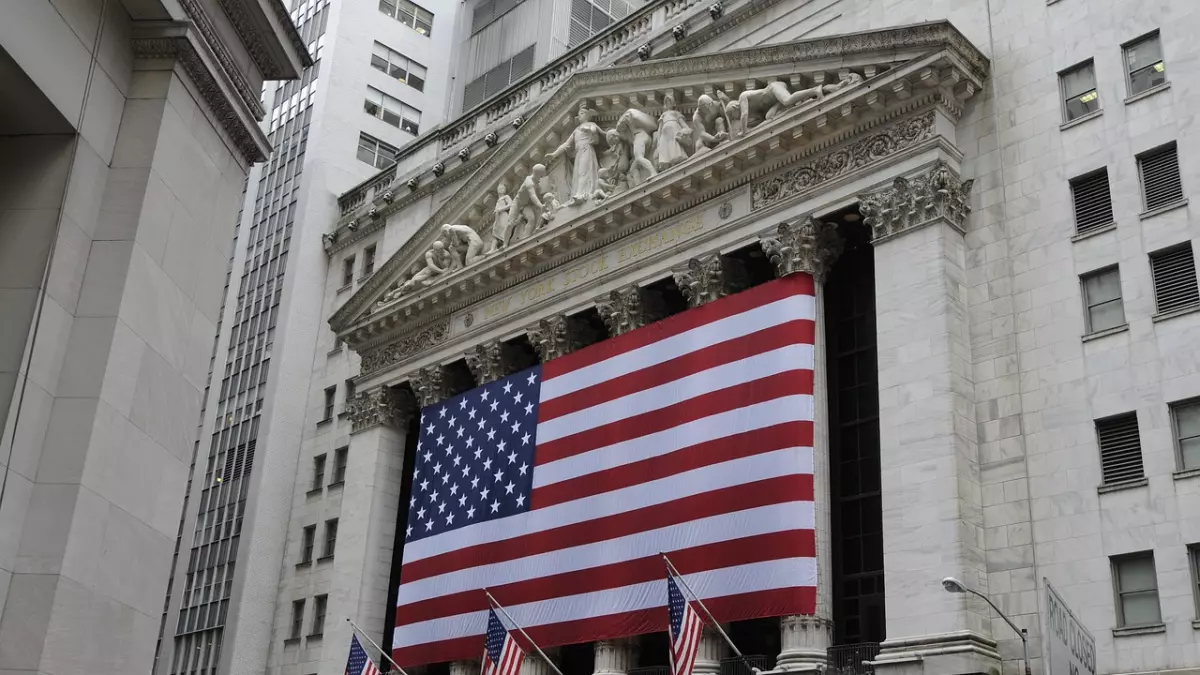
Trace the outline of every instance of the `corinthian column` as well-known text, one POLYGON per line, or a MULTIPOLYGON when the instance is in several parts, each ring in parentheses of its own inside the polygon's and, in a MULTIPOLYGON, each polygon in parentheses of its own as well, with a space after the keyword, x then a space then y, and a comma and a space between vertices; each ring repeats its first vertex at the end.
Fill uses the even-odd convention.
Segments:
POLYGON ((637 285, 630 285, 615 290, 608 294, 596 299, 596 308, 609 331, 610 336, 614 337, 638 328, 648 322, 642 296, 642 290, 637 285))
POLYGON ((761 245, 775 267, 777 278, 799 273, 810 275, 814 280, 815 307, 814 360, 814 437, 813 444, 814 532, 817 573, 815 613, 811 616, 785 616, 780 619, 781 652, 777 660, 777 668, 783 670, 817 669, 824 666, 832 632, 830 566, 830 512, 828 414, 823 315, 823 283, 842 250, 842 244, 834 226, 810 216, 796 221, 783 223, 760 239, 761 245))
POLYGON ((717 675, 720 671, 720 664, 722 659, 727 656, 728 646, 722 637, 713 627, 705 625, 698 647, 693 671, 694 675, 717 675))
MULTIPOLYGON (((549 667, 544 659, 534 650, 526 655, 521 667, 519 675, 554 675, 554 671, 549 667)), ((557 659, 561 649, 557 647, 550 647, 542 649, 550 659, 557 659)))
POLYGON ((542 363, 552 360, 568 353, 573 349, 573 342, 571 338, 570 323, 567 317, 562 314, 556 314, 541 320, 537 323, 527 327, 526 332, 528 338, 533 347, 537 350, 542 363))
POLYGON ((637 653, 637 644, 635 639, 629 638, 598 641, 594 643, 594 675, 624 675, 636 665, 637 653))

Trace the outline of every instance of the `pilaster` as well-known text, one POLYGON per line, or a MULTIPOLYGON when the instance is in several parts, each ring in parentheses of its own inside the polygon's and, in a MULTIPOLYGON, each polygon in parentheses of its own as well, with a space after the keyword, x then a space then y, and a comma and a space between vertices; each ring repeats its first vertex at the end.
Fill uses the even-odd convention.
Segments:
POLYGON ((987 612, 967 595, 946 593, 940 586, 940 578, 951 575, 983 593, 987 590, 981 497, 966 292, 965 224, 971 181, 962 181, 953 168, 939 160, 914 177, 896 179, 891 187, 860 197, 860 208, 874 234, 881 440, 881 478, 888 641, 884 641, 876 665, 879 675, 898 673, 946 674, 987 672, 1000 666, 987 612))
POLYGON ((631 638, 621 638, 623 639, 603 640, 594 643, 594 675, 625 675, 636 666, 638 652, 636 640, 631 638))
POLYGON ((647 315, 643 301, 641 288, 636 285, 630 285, 615 290, 608 294, 596 299, 596 308, 607 327, 611 336, 615 337, 643 326, 647 321, 647 315))

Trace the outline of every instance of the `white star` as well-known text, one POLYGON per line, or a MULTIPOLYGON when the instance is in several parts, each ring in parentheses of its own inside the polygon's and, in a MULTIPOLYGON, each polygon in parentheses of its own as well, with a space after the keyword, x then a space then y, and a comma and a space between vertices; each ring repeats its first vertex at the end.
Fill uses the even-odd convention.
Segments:
POLYGON ((506 494, 512 494, 513 490, 515 486, 511 481, 505 486, 506 492, 506 494))
POLYGON ((407 526, 406 531, 406 538, 412 536, 413 529, 411 526, 407 526))
POLYGON ((498 501, 494 501, 491 505, 491 512, 494 513, 498 512, 499 507, 500 505, 498 501))
POLYGON ((445 448, 445 452, 448 457, 455 451, 454 444, 450 444, 445 448))
POLYGON ((502 440, 501 440, 498 445, 498 452, 503 453, 506 447, 506 441, 502 440))
POLYGON ((448 483, 450 476, 449 472, 445 472, 447 473, 442 474, 441 478, 443 483, 444 484, 448 483))
POLYGON ((426 521, 426 530, 428 531, 432 530, 433 524, 434 524, 432 519, 428 520, 430 521, 426 521))
POLYGON ((486 418, 481 417, 478 421, 478 425, 477 425, 479 430, 483 430, 486 426, 487 422, 486 418))
POLYGON ((496 482, 499 482, 503 477, 503 470, 499 470, 494 474, 494 478, 496 482))
POLYGON ((429 483, 429 481, 428 480, 424 480, 420 483, 422 491, 427 491, 429 483))
POLYGON ((458 493, 458 489, 457 484, 453 484, 450 489, 450 493, 451 495, 455 495, 458 493))
POLYGON ((471 465, 467 464, 463 466, 462 470, 462 474, 464 477, 469 476, 470 472, 470 466, 471 465))
POLYGON ((459 500, 459 505, 460 507, 465 505, 467 499, 467 495, 465 493, 462 495, 460 495, 459 500))
POLYGON ((444 513, 445 509, 445 502, 441 502, 437 504, 439 512, 440 513, 444 513))
POLYGON ((536 373, 530 373, 530 374, 527 379, 528 384, 532 385, 536 381, 536 377, 537 377, 536 373))
POLYGON ((485 485, 485 488, 480 492, 481 499, 486 501, 490 492, 490 491, 485 485))
POLYGON ((410 500, 410 508, 416 505, 416 498, 414 495, 410 500))
POLYGON ((450 420, 449 421, 449 427, 453 429, 453 428, 457 426, 457 421, 455 416, 451 416, 450 420))
POLYGON ((523 393, 519 392, 518 391, 514 398, 514 402, 518 404, 522 401, 523 397, 523 393))
POLYGON ((515 421, 512 426, 512 431, 515 435, 520 429, 520 423, 519 421, 515 421))
POLYGON ((490 404, 490 411, 495 412, 499 404, 499 400, 497 399, 498 400, 493 400, 490 404))
POLYGON ((527 403, 525 407, 525 412, 527 415, 531 413, 534 406, 533 403, 527 403))
POLYGON ((458 427, 456 431, 458 437, 460 438, 464 435, 464 431, 465 431, 464 427, 458 427))
POLYGON ((468 412, 469 419, 475 419, 476 417, 477 410, 475 408, 471 408, 468 412))
POLYGON ((444 405, 440 408, 439 413, 439 418, 444 419, 447 413, 447 409, 444 405))
POLYGON ((490 429, 487 433, 488 439, 489 441, 494 439, 495 433, 496 433, 495 429, 490 429))
POLYGON ((452 512, 448 514, 447 513, 446 520, 447 525, 453 524, 454 516, 453 512, 452 512))
POLYGON ((514 450, 513 453, 512 451, 508 456, 508 462, 511 464, 515 463, 515 460, 517 455, 514 450))
POLYGON ((528 445, 531 437, 529 433, 525 433, 522 437, 523 446, 524 445, 528 445))
POLYGON ((478 485, 480 478, 476 476, 472 478, 471 483, 472 488, 476 488, 478 485))
POLYGON ((422 508, 418 510, 417 514, 419 520, 424 520, 425 515, 426 511, 423 507, 422 508))
POLYGON ((432 456, 431 452, 427 451, 424 455, 423 457, 425 462, 429 462, 430 461, 432 456))
POLYGON ((439 434, 439 435, 436 440, 438 445, 440 446, 444 444, 444 439, 445 439, 444 435, 439 434))
POLYGON ((465 408, 467 404, 467 400, 464 398, 460 400, 460 409, 465 409, 465 408))
POLYGON ((503 389, 505 394, 507 394, 511 392, 512 385, 512 381, 507 381, 509 382, 506 382, 503 389))
POLYGON ((501 414, 500 419, 501 422, 505 423, 508 421, 509 415, 508 411, 506 410, 501 414))
POLYGON ((488 390, 484 389, 481 394, 481 401, 487 401, 489 396, 488 390))
POLYGON ((434 465, 433 469, 435 474, 440 474, 442 466, 440 462, 434 465))
POLYGON ((526 475, 527 470, 528 466, 525 462, 519 467, 520 475, 526 475))
POLYGON ((435 428, 433 424, 431 424, 426 427, 427 431, 427 433, 431 434, 434 432, 435 428))
POLYGON ((474 457, 475 459, 479 459, 483 450, 482 446, 481 448, 477 448, 474 452, 474 457))
POLYGON ((476 508, 472 507, 467 510, 467 516, 469 519, 473 519, 475 509, 476 508))
POLYGON ((453 458, 453 462, 455 466, 459 466, 461 462, 461 458, 460 456, 456 454, 453 458))
POLYGON ((523 494, 518 494, 516 501, 517 506, 519 507, 523 506, 523 502, 525 501, 525 498, 523 494))
POLYGON ((492 461, 489 457, 489 459, 484 460, 483 467, 485 471, 490 470, 490 469, 492 461))
POLYGON ((432 502, 436 502, 438 499, 439 493, 436 489, 431 493, 430 497, 432 502))

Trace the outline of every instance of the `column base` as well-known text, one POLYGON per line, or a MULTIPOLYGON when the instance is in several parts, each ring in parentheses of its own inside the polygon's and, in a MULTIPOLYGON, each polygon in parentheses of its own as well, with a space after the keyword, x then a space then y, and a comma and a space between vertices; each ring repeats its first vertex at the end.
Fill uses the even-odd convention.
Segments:
POLYGON ((941 675, 996 674, 1001 672, 1001 661, 995 641, 972 631, 957 631, 950 633, 925 635, 884 641, 877 659, 871 662, 876 675, 941 675))
POLYGON ((782 650, 777 658, 775 672, 799 672, 825 669, 827 662, 827 650, 832 640, 832 622, 822 616, 795 615, 781 617, 780 624, 782 650))

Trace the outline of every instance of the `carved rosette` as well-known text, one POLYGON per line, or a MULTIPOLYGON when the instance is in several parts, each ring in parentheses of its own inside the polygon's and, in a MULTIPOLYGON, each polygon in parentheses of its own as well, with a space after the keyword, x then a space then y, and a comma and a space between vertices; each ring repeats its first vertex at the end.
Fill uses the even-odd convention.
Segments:
POLYGON ((726 295, 725 282, 725 266, 719 253, 713 253, 702 257, 689 259, 686 264, 671 270, 675 281, 690 307, 698 307, 726 295))
POLYGON ((443 369, 437 364, 410 373, 407 377, 421 407, 428 406, 447 398, 446 386, 443 369))
POLYGON ((843 250, 843 243, 836 230, 836 226, 821 221, 810 215, 797 221, 781 223, 775 231, 760 237, 760 244, 775 268, 778 279, 801 271, 812 275, 818 282, 822 282, 843 250))
POLYGON ((508 374, 503 345, 499 340, 493 340, 476 346, 464 354, 467 365, 480 386, 497 380, 508 374))
POLYGON ((557 314, 541 320, 536 324, 527 327, 526 331, 529 341, 537 351, 543 363, 566 354, 572 350, 572 342, 570 338, 569 322, 566 316, 562 314, 557 314))
POLYGON ((970 212, 970 196, 973 180, 963 180, 944 162, 939 160, 924 173, 913 178, 897 177, 890 188, 859 196, 859 209, 870 228, 875 240, 893 236, 928 224, 938 219, 943 219, 960 232, 965 232, 965 221, 970 212))
POLYGON ((597 310, 612 336, 620 335, 640 327, 645 323, 645 309, 642 302, 641 289, 635 285, 630 285, 613 291, 609 294, 596 300, 596 306, 597 310))
POLYGON ((348 415, 351 421, 352 429, 351 433, 358 433, 380 425, 402 430, 417 411, 416 402, 403 391, 384 386, 368 391, 358 393, 348 404, 348 415))

